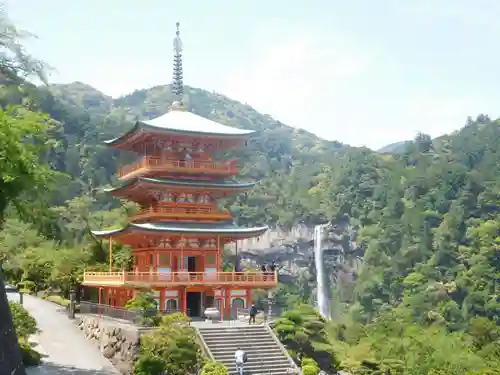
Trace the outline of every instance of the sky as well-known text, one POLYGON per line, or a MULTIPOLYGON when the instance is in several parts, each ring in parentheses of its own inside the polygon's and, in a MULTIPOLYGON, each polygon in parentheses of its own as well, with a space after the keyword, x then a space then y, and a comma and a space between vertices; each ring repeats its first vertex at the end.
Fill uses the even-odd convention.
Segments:
POLYGON ((335 140, 352 145, 378 148, 390 143, 413 138, 418 131, 436 136, 456 130, 464 125, 467 117, 484 113, 493 118, 500 116, 500 50, 497 45, 500 38, 500 1, 496 0, 246 0, 185 0, 176 2, 164 0, 72 0, 5 0, 10 18, 19 27, 38 36, 25 42, 28 52, 52 66, 50 81, 55 83, 84 82, 109 95, 117 97, 139 89, 170 83, 172 75, 172 41, 177 20, 181 25, 181 36, 184 46, 184 82, 188 85, 222 93, 233 99, 246 103, 288 125, 305 129, 329 140, 335 140))

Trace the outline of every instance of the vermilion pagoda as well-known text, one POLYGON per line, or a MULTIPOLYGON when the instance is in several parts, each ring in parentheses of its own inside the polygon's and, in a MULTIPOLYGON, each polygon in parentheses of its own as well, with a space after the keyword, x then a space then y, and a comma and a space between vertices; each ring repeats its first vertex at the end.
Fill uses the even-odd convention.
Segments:
POLYGON ((228 127, 189 112, 182 104, 183 89, 182 74, 182 46, 177 23, 177 36, 174 40, 174 80, 172 86, 174 94, 178 99, 164 115, 148 121, 139 121, 130 131, 119 137, 106 142, 109 146, 138 153, 141 158, 135 163, 121 168, 118 175, 122 183, 119 187, 109 190, 114 196, 133 200, 141 206, 141 210, 132 216, 128 225, 122 229, 94 231, 95 236, 109 238, 111 255, 113 240, 133 247, 133 272, 114 272, 110 263, 110 272, 85 272, 83 285, 98 288, 99 302, 119 307, 123 306, 139 290, 148 289, 154 291, 161 310, 180 310, 194 317, 202 316, 205 308, 215 306, 220 308, 222 315, 227 317, 238 308, 247 308, 252 299, 252 289, 268 289, 276 286, 276 274, 265 275, 260 272, 221 272, 223 246, 238 240, 262 235, 268 227, 244 228, 235 226, 230 212, 218 209, 216 203, 219 198, 245 191, 253 187, 254 183, 242 183, 229 179, 238 173, 235 161, 214 161, 214 155, 244 144, 251 131, 228 127))

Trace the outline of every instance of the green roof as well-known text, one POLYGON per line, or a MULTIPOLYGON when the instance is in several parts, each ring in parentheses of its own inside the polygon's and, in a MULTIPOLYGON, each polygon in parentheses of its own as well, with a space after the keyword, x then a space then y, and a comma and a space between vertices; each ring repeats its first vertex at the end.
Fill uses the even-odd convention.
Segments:
POLYGON ((205 234, 234 235, 241 235, 258 236, 266 232, 268 228, 267 226, 248 228, 236 226, 231 220, 226 222, 218 223, 193 223, 171 222, 141 223, 130 223, 125 227, 120 229, 96 231, 91 232, 96 236, 110 236, 129 231, 168 233, 195 234, 205 234))
POLYGON ((149 183, 167 185, 186 186, 214 188, 248 189, 252 188, 255 184, 255 182, 239 182, 231 180, 204 181, 189 179, 179 179, 157 178, 153 178, 139 177, 126 181, 118 187, 107 189, 104 191, 112 192, 128 186, 135 182, 145 182, 149 183))
POLYGON ((133 128, 119 137, 104 142, 110 145, 117 144, 131 134, 139 130, 143 130, 151 132, 155 132, 180 133, 184 134, 239 138, 249 135, 256 131, 250 130, 245 130, 227 126, 197 115, 188 111, 171 110, 165 114, 150 120, 145 120, 137 122, 133 128))

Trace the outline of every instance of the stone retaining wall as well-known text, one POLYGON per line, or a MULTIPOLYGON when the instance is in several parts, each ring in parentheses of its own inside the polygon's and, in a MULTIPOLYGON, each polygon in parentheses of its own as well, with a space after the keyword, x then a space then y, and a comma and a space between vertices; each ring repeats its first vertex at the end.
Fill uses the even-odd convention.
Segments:
POLYGON ((103 319, 93 315, 83 315, 77 318, 77 324, 80 329, 85 334, 85 338, 98 346, 102 354, 119 370, 121 374, 128 375, 133 374, 133 365, 139 354, 140 340, 140 336, 150 330, 142 329, 132 325, 115 322, 110 319, 103 319))

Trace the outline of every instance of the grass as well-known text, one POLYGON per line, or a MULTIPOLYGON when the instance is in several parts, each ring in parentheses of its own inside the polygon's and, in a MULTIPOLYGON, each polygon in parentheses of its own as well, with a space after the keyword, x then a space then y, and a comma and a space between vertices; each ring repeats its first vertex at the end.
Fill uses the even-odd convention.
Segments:
POLYGON ((64 307, 68 307, 70 303, 70 301, 58 295, 49 295, 42 298, 44 299, 64 307))

